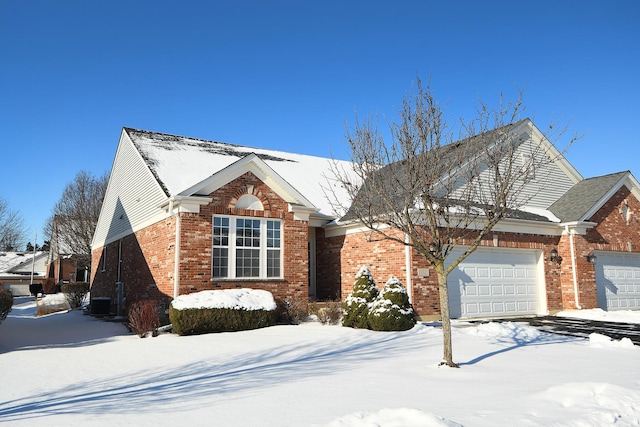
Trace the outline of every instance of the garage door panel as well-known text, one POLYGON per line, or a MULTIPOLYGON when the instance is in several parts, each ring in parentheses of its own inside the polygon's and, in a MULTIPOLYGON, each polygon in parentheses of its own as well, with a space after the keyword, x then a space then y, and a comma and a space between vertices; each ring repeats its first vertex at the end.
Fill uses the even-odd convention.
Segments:
POLYGON ((640 254, 613 252, 599 252, 596 267, 596 281, 599 305, 601 309, 610 310, 636 310, 640 308, 640 254))
MULTIPOLYGON (((536 314, 538 306, 538 281, 536 264, 537 258, 535 251, 517 250, 508 251, 484 249, 479 249, 464 261, 448 277, 450 306, 452 317, 483 317, 536 314)), ((455 258, 460 254, 454 252, 451 256, 455 258)))

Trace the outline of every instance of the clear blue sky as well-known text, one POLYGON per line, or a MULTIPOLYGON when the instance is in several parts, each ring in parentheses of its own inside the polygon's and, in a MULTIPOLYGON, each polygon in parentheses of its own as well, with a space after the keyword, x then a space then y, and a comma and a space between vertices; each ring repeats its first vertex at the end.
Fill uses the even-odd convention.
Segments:
POLYGON ((451 119, 471 117, 478 98, 494 105, 501 90, 510 100, 524 87, 528 114, 543 130, 552 120, 586 136, 571 148, 567 157, 586 178, 629 169, 640 179, 640 138, 636 129, 640 114, 640 2, 635 0, 441 1, 308 1, 296 0, 244 1, 0 0, 0 137, 2 141, 2 162, 0 166, 0 195, 21 212, 30 230, 40 230, 67 183, 83 168, 97 175, 110 170, 122 126, 247 145, 324 156, 345 157, 345 122, 371 112, 392 117, 417 76, 432 80, 432 88, 451 119))

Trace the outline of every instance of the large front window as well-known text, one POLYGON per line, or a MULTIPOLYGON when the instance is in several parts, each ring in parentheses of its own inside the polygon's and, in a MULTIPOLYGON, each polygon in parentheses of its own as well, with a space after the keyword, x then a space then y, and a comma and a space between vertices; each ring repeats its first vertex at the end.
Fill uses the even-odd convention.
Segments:
POLYGON ((281 278, 281 221, 261 218, 231 217, 213 216, 213 258, 212 277, 217 278, 281 278))

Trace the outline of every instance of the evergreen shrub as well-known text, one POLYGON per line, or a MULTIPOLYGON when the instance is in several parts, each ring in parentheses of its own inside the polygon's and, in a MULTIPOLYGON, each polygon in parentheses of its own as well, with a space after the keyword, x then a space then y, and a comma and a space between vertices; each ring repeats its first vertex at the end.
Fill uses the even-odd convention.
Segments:
POLYGON ((66 299, 72 309, 81 307, 84 301, 87 294, 89 293, 90 285, 88 282, 76 282, 70 283, 62 284, 61 289, 62 293, 64 293, 66 299))
POLYGON ((0 287, 0 324, 5 320, 12 308, 13 302, 13 297, 12 293, 8 290, 0 287))
POLYGON ((253 310, 222 308, 193 308, 181 310, 175 309, 171 304, 169 314, 171 323, 174 332, 180 335, 192 335, 209 333, 214 332, 228 332, 261 328, 275 325, 276 321, 276 310, 253 310))
POLYGON ((343 315, 342 322, 343 326, 358 328, 369 328, 369 323, 368 319, 369 313, 369 305, 375 300, 378 295, 379 291, 369 269, 365 266, 362 266, 356 275, 356 280, 354 284, 352 292, 348 295, 343 304, 343 315))
POLYGON ((369 323, 372 330, 379 331, 403 331, 413 328, 416 322, 414 311, 410 303, 406 289, 396 277, 391 277, 387 282, 377 298, 370 306, 369 317, 369 323))

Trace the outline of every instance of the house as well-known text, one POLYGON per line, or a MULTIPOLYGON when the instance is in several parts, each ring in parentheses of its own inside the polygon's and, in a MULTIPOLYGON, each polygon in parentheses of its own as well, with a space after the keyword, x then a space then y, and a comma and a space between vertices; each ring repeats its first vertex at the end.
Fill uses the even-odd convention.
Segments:
POLYGON ((0 253, 0 282, 3 288, 10 290, 14 296, 27 296, 31 295, 29 286, 31 283, 43 285, 45 280, 46 264, 48 252, 44 251, 29 252, 15 251, 4 251, 0 253))
MULTIPOLYGON (((323 300, 346 297, 351 290, 355 273, 365 264, 381 284, 394 274, 407 288, 416 312, 424 318, 438 317, 439 308, 437 280, 424 259, 413 250, 399 243, 371 239, 371 233, 356 221, 336 216, 326 196, 327 190, 346 203, 348 194, 332 181, 332 167, 349 169, 350 164, 329 159, 248 147, 146 131, 123 128, 92 246, 91 297, 108 297, 118 306, 140 299, 155 299, 167 305, 177 295, 209 289, 248 287, 270 290, 278 300, 323 300)), ((586 179, 560 154, 552 162, 547 191, 536 195, 517 214, 500 222, 476 251, 448 276, 452 317, 476 317, 542 314, 568 309, 601 307, 610 310, 640 307, 640 185, 629 171, 586 179)), ((530 120, 523 120, 512 130, 525 136, 527 144, 552 146, 530 120)))

